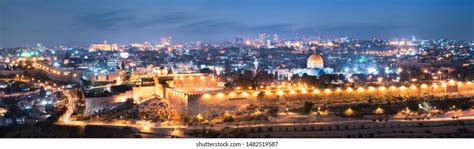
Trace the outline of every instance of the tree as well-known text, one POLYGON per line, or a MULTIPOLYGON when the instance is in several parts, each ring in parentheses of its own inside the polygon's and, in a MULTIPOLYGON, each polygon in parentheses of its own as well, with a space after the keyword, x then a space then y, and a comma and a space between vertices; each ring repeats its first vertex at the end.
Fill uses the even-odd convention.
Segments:
POLYGON ((126 69, 125 62, 123 60, 121 63, 121 70, 125 70, 126 69))
POLYGON ((292 75, 290 79, 290 80, 295 81, 299 81, 300 79, 300 77, 296 74, 294 75, 292 75))
POLYGON ((212 74, 214 72, 208 68, 204 68, 200 70, 200 73, 212 74))
POLYGON ((303 114, 309 114, 311 111, 314 104, 314 103, 309 101, 305 101, 304 104, 303 110, 303 114))
POLYGON ((411 110, 416 111, 418 111, 419 107, 419 103, 420 105, 419 101, 418 101, 415 99, 410 99, 405 102, 406 106, 407 107, 411 110))
POLYGON ((231 114, 227 112, 225 112, 223 121, 226 122, 234 122, 234 116, 231 114))
POLYGON ((238 73, 236 78, 233 82, 233 83, 235 86, 240 87, 255 87, 256 85, 255 81, 253 77, 253 72, 251 71, 246 71, 242 74, 238 73))
POLYGON ((134 107, 135 104, 134 103, 133 98, 129 98, 125 101, 124 105, 126 109, 130 109, 134 107))
POLYGON ((224 84, 225 88, 230 89, 234 87, 233 83, 231 82, 227 82, 224 84))
POLYGON ((279 109, 277 105, 273 104, 269 106, 268 113, 270 116, 276 117, 278 113, 279 109))
POLYGON ((271 74, 266 71, 258 71, 254 78, 255 81, 259 83, 265 82, 263 83, 272 82, 274 81, 278 78, 276 77, 272 74, 271 74))

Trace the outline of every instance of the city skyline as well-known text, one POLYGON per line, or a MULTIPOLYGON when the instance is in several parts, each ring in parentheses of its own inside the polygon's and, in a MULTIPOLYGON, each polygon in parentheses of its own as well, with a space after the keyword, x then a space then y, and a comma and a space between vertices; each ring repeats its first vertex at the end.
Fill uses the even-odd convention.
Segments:
MULTIPOLYGON (((181 143, 153 143, 162 147, 187 145, 181 148, 236 148, 273 148, 292 147, 303 138, 313 138, 310 143, 320 145, 315 138, 474 138, 474 1, 470 0, 227 0, 98 0, 65 1, 59 0, 0 0, 0 138, 157 138, 202 138, 181 143), (252 140, 230 140, 226 138, 243 138, 252 140), (205 138, 219 138, 207 143, 205 138), (282 141, 293 137, 291 142, 282 141)), ((385 145, 367 144, 363 147, 379 147, 385 145)), ((337 141, 329 145, 351 144, 337 141)), ((131 143, 137 148, 143 143, 131 143)), ((393 144, 412 146, 402 142, 393 144)), ((446 143, 452 148, 456 143, 446 143)), ((36 146, 48 146, 27 142, 36 146)))
POLYGON ((12 47, 30 45, 41 43, 48 45, 86 45, 106 40, 116 43, 130 43, 147 41, 158 44, 161 36, 172 36, 175 42, 192 41, 217 42, 228 41, 234 41, 236 36, 253 39, 260 33, 277 34, 282 38, 297 38, 321 35, 325 38, 343 37, 347 36, 357 38, 381 38, 385 39, 396 38, 407 38, 414 36, 426 39, 438 39, 442 38, 466 40, 473 40, 473 5, 472 1, 463 0, 449 1, 445 0, 385 1, 362 0, 357 2, 345 0, 329 1, 325 0, 315 1, 285 1, 281 0, 273 1, 195 1, 143 1, 139 2, 117 1, 96 1, 63 2, 54 0, 46 1, 35 1, 23 0, 19 1, 2 1, 0 6, 2 10, 0 28, 0 47, 12 47))

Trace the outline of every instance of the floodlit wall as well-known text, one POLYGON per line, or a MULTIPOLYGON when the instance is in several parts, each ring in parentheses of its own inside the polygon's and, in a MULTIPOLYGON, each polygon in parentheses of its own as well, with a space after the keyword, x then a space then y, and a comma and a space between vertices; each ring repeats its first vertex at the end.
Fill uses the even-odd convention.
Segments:
POLYGON ((155 86, 145 86, 141 87, 133 87, 133 99, 138 102, 139 102, 145 99, 153 97, 153 96, 158 95, 160 94, 160 90, 155 86))
POLYGON ((218 80, 213 77, 209 76, 201 75, 197 75, 191 76, 191 75, 189 76, 177 76, 173 78, 172 85, 174 87, 216 87, 218 83, 218 80))
POLYGON ((449 95, 453 96, 474 95, 474 83, 470 82, 460 82, 450 81, 437 84, 426 85, 428 84, 404 86, 391 86, 365 87, 338 89, 302 89, 288 90, 270 89, 248 90, 241 90, 217 92, 212 92, 195 95, 190 95, 168 88, 165 92, 165 98, 169 99, 174 106, 177 107, 182 115, 194 116, 200 114, 206 117, 210 115, 221 113, 226 110, 232 110, 241 106, 265 101, 278 100, 295 100, 304 98, 313 99, 317 97, 322 100, 333 101, 348 99, 360 99, 367 100, 367 97, 388 96, 403 96, 407 97, 412 96, 440 96, 449 95))
POLYGON ((113 104, 121 102, 125 102, 127 98, 132 98, 132 91, 128 91, 126 92, 121 94, 115 95, 108 97, 104 97, 86 98, 85 101, 85 109, 84 113, 85 115, 89 115, 102 109, 113 105, 113 104))
POLYGON ((86 106, 85 109, 85 114, 88 115, 93 113, 94 112, 104 108, 112 105, 116 103, 123 102, 130 98, 133 98, 135 102, 139 102, 143 100, 144 99, 150 98, 154 96, 159 94, 159 90, 154 86, 147 86, 145 87, 133 87, 131 91, 130 91, 109 97, 88 98, 86 98, 85 102, 86 106))
POLYGON ((188 95, 186 95, 186 94, 170 88, 165 87, 164 90, 164 98, 169 100, 169 101, 171 104, 180 115, 188 115, 188 95))

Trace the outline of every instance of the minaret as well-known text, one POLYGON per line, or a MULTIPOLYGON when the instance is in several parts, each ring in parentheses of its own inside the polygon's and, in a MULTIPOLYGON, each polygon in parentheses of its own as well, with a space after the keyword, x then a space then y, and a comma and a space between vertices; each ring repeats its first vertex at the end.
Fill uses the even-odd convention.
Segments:
POLYGON ((253 62, 255 70, 254 71, 255 76, 256 75, 258 71, 258 66, 259 64, 256 58, 254 56, 254 62, 253 62))

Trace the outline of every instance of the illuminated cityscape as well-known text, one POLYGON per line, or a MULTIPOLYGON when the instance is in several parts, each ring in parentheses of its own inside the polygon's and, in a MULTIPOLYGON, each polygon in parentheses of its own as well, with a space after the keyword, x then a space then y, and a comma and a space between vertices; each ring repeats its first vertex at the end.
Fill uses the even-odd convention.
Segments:
MULTIPOLYGON (((24 25, 24 29, 31 30, 31 36, 15 26, 29 21, 23 13, 33 14, 35 12, 14 9, 29 2, 0 2, 7 4, 4 19, 13 23, 2 23, 0 30, 0 137, 15 138, 31 137, 42 138, 78 138, 82 137, 101 138, 286 138, 452 138, 474 137, 474 44, 473 13, 463 14, 474 9, 462 6, 464 1, 457 1, 446 7, 447 12, 466 15, 468 21, 446 19, 452 23, 439 23, 428 18, 415 29, 402 30, 397 24, 387 27, 355 27, 349 26, 330 28, 316 25, 310 29, 284 25, 277 22, 301 23, 297 26, 309 25, 297 20, 311 17, 304 14, 315 13, 297 2, 287 7, 306 9, 302 14, 295 10, 284 15, 274 9, 268 13, 280 14, 282 19, 274 19, 266 13, 259 17, 241 18, 228 11, 220 10, 222 14, 207 14, 213 17, 240 20, 242 24, 252 22, 269 24, 256 27, 234 23, 213 21, 191 22, 201 14, 215 12, 206 9, 192 15, 184 12, 174 12, 169 16, 154 16, 160 19, 140 21, 138 16, 147 17, 155 11, 128 16, 131 9, 137 12, 149 7, 134 8, 126 2, 120 1, 127 9, 111 10, 107 7, 92 7, 97 14, 79 16, 83 22, 74 25, 78 30, 65 28, 65 22, 70 21, 55 10, 44 11, 35 16, 46 21, 58 19, 57 25, 46 23, 49 27, 68 31, 58 34, 42 24, 36 27, 24 25), (287 18, 297 14, 305 17, 294 17, 295 22, 287 18), (38 33, 35 29, 42 29, 49 34, 38 33), (339 32, 346 28, 356 28, 347 32, 339 32), (156 30, 142 30, 155 27, 161 28, 156 30), (58 17, 47 17, 51 12, 58 17), (17 15, 22 21, 13 19, 17 15)), ((329 25, 336 23, 349 24, 351 19, 341 13, 354 11, 346 6, 337 7, 337 3, 352 3, 345 0, 339 0, 326 7, 342 11, 328 19, 322 14, 319 21, 326 20, 329 25)), ((390 0, 368 10, 366 18, 383 20, 376 13, 395 2, 390 0)), ((417 13, 412 16, 391 15, 394 11, 388 10, 387 14, 396 22, 412 21, 424 17, 417 13)), ((406 12, 435 11, 430 6, 422 7, 415 1, 412 5, 422 10, 407 8, 406 12)), ((241 13, 246 17, 263 12, 249 7, 241 13)), ((57 7, 71 8, 75 5, 87 6, 81 2, 66 5, 59 2, 57 7)), ((435 1, 436 5, 444 6, 448 1, 435 1)), ((362 1, 357 7, 366 8, 367 1, 362 1)), ((52 8, 40 2, 32 2, 41 7, 52 8)), ((71 9, 72 13, 87 13, 82 10, 71 9)), ((229 5, 220 2, 212 6, 229 5)), ((283 9, 283 4, 271 4, 283 9)), ((450 13, 439 17, 450 17, 450 13)), ((230 7, 235 9, 243 6, 230 7)))

